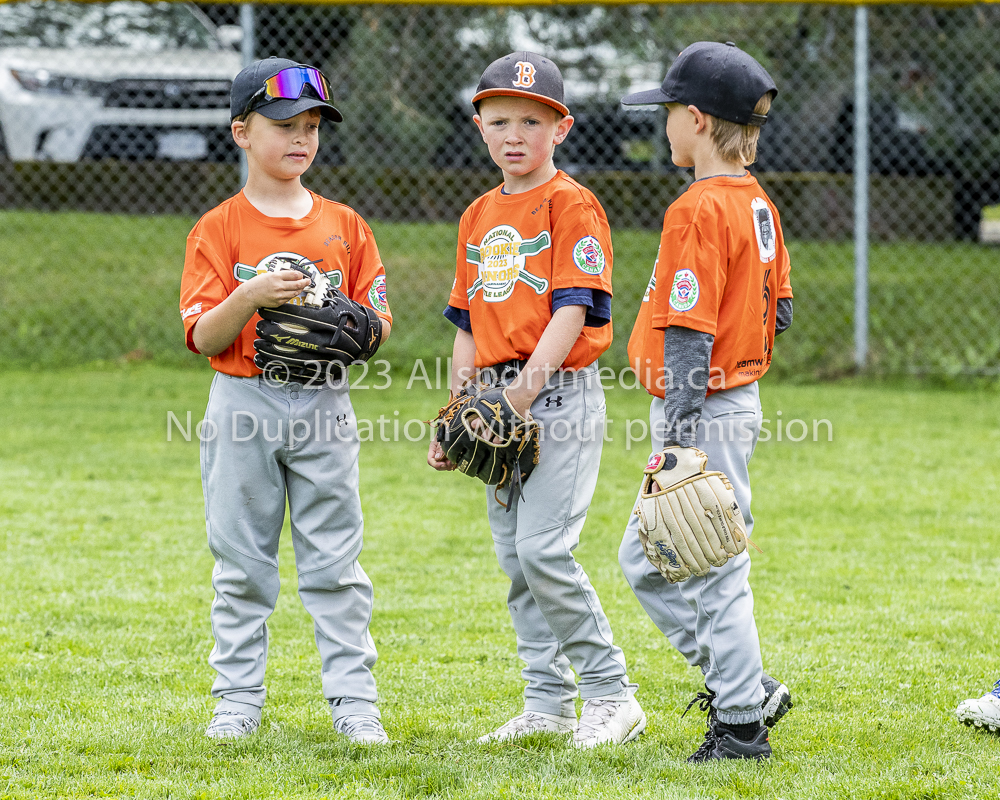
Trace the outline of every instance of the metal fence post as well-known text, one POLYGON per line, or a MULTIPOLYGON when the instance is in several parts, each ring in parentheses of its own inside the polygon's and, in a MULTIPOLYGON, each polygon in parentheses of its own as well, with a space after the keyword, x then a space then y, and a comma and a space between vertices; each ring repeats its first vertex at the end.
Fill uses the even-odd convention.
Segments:
POLYGON ((869 188, 870 183, 869 132, 869 75, 868 10, 866 6, 858 6, 855 11, 854 118, 854 246, 855 292, 854 344, 856 366, 862 370, 866 365, 868 349, 869 188))
MULTIPOLYGON (((254 7, 252 3, 243 3, 240 8, 240 24, 243 32, 241 48, 242 62, 244 67, 249 66, 255 59, 255 20, 254 7)), ((248 176, 248 165, 245 152, 240 150, 240 187, 245 186, 248 176)))

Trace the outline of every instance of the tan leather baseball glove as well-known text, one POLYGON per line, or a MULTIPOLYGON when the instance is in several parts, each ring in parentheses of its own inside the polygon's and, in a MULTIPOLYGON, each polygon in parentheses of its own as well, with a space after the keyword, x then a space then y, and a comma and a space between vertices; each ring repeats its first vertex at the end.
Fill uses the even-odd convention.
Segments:
POLYGON ((648 559, 670 583, 675 583, 707 574, 712 566, 722 566, 732 557, 744 551, 748 541, 744 520, 731 484, 724 472, 706 471, 707 455, 697 448, 673 446, 651 457, 645 469, 635 512, 639 519, 639 536, 648 559))

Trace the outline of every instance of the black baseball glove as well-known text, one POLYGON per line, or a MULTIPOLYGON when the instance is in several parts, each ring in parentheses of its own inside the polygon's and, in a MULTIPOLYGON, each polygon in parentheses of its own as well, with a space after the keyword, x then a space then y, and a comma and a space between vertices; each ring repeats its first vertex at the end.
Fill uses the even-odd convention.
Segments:
POLYGON ((262 308, 257 311, 263 319, 257 323, 254 362, 269 377, 280 380, 307 383, 323 382, 332 376, 339 379, 344 368, 357 361, 366 361, 374 355, 381 343, 382 321, 373 310, 349 298, 337 289, 327 286, 318 299, 318 306, 307 303, 301 304, 286 303, 276 308, 262 308))
POLYGON ((462 472, 478 478, 488 485, 496 484, 497 490, 510 486, 511 490, 506 504, 499 500, 509 510, 517 501, 522 485, 530 475, 539 459, 539 427, 529 414, 525 419, 511 406, 504 387, 470 383, 442 408, 436 421, 437 429, 436 437, 448 459, 462 472), (480 420, 480 426, 474 430, 470 422, 480 420))

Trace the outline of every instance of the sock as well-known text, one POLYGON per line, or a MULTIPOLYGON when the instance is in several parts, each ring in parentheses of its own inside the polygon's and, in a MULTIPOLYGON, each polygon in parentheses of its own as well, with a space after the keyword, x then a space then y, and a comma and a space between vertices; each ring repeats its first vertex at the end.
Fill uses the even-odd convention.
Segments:
POLYGON ((730 733, 735 736, 738 740, 745 742, 753 741, 763 724, 759 721, 754 722, 745 724, 736 724, 717 722, 717 728, 730 733))

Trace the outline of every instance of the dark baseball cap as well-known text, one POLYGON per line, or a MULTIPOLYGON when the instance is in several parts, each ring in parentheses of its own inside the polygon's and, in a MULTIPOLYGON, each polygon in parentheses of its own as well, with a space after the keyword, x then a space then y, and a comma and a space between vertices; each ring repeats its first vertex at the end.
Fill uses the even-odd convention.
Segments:
POLYGON ((631 94, 621 99, 623 105, 642 105, 676 103, 695 106, 700 110, 715 117, 743 125, 763 126, 767 119, 766 115, 754 114, 754 108, 761 97, 770 92, 772 98, 778 94, 774 82, 765 69, 750 55, 736 47, 734 43, 696 42, 683 50, 670 67, 660 88, 631 94))
POLYGON ((564 90, 563 81, 559 68, 551 61, 537 54, 521 50, 498 59, 488 66, 482 75, 472 102, 478 113, 480 101, 488 97, 503 96, 525 97, 545 104, 555 109, 565 116, 570 113, 564 102, 564 90))
MULTIPOLYGON (((314 68, 287 59, 272 57, 254 62, 242 70, 234 79, 231 88, 231 118, 234 119, 245 111, 252 100, 262 93, 266 81, 286 69, 297 67, 314 70, 314 68)), ((253 104, 252 110, 272 120, 282 120, 289 119, 304 111, 317 107, 323 117, 334 122, 343 122, 342 114, 332 104, 332 94, 328 101, 321 98, 312 87, 307 84, 297 99, 261 97, 261 102, 253 104)))

